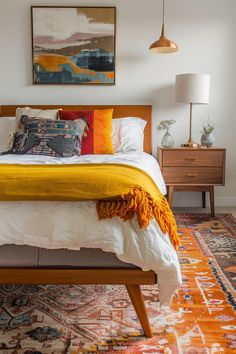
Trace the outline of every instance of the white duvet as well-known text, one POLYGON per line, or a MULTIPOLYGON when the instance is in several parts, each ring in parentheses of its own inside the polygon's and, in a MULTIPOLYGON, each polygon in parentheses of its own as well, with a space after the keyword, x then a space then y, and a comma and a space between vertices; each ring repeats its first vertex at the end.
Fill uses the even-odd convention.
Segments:
MULTIPOLYGON (((179 264, 176 253, 167 235, 162 232, 156 221, 152 220, 148 228, 141 230, 135 218, 124 223, 120 218, 107 219, 99 221, 96 210, 96 202, 92 201, 69 202, 47 201, 22 201, 20 202, 0 202, 0 245, 8 244, 27 245, 51 249, 64 248, 72 250, 78 250, 82 247, 99 248, 105 251, 114 253, 122 261, 135 264, 144 270, 154 270, 158 276, 158 281, 161 305, 166 305, 170 304, 174 292, 181 284, 181 276, 179 264)), ((122 163, 138 167, 150 175, 163 194, 166 194, 166 188, 157 161, 151 156, 145 153, 128 153, 126 154, 102 155, 87 155, 62 159, 42 156, 8 155, 0 156, 0 163, 31 164, 90 163, 96 162, 109 163, 122 163)))

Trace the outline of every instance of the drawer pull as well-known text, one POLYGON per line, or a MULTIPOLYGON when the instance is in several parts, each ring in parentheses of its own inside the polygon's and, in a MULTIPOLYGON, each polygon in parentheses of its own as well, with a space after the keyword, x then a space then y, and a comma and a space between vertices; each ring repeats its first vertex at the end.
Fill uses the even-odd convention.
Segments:
POLYGON ((197 158, 192 158, 186 157, 185 159, 189 161, 195 161, 196 159, 197 158))
POLYGON ((196 177, 197 175, 197 173, 187 173, 186 176, 189 177, 196 177))

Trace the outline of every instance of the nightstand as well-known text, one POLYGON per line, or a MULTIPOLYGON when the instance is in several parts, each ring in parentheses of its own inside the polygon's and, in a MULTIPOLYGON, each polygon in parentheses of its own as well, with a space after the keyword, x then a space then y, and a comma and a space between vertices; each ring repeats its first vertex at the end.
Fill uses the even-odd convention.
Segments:
POLYGON ((191 148, 176 147, 172 148, 158 148, 158 158, 160 167, 166 184, 168 188, 168 201, 171 207, 172 204, 174 191, 202 191, 202 201, 203 207, 206 207, 206 192, 209 192, 210 196, 211 215, 215 216, 214 197, 214 186, 221 186, 225 184, 225 164, 226 150, 222 148, 191 148))

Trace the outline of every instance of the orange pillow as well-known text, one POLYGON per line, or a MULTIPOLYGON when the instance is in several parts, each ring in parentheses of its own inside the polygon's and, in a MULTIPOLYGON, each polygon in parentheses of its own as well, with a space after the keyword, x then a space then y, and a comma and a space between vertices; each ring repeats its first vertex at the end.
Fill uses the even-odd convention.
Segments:
POLYGON ((112 141, 111 142, 112 119, 113 109, 108 109, 104 110, 84 111, 77 111, 59 110, 59 118, 63 120, 68 120, 83 119, 87 121, 88 128, 84 137, 83 136, 81 151, 81 155, 90 154, 113 154, 112 141))

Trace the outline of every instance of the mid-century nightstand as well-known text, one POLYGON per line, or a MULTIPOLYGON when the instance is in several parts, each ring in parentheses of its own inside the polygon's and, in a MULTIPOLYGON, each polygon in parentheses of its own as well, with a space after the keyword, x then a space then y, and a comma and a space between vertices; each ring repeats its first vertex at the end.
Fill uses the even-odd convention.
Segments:
POLYGON ((168 188, 168 201, 171 207, 173 199, 173 193, 176 191, 202 191, 202 199, 203 207, 206 207, 206 192, 210 193, 211 216, 215 216, 214 197, 214 186, 221 186, 225 184, 225 164, 226 150, 222 148, 193 148, 175 147, 173 148, 158 148, 158 158, 160 167, 166 184, 168 188))

